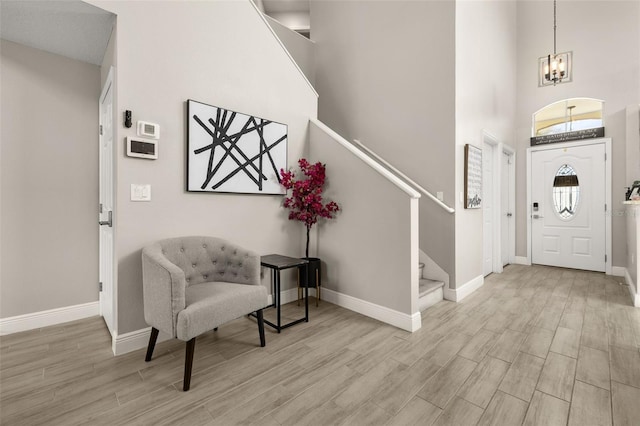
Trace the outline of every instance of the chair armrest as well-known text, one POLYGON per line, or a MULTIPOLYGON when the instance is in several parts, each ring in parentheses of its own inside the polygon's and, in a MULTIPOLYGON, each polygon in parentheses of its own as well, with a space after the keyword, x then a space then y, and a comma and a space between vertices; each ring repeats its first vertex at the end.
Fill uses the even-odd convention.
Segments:
POLYGON ((183 270, 168 260, 162 253, 159 243, 143 248, 142 255, 143 288, 144 302, 144 311, 145 321, 150 325, 175 337, 177 317, 178 313, 184 309, 186 304, 185 299, 186 278, 183 270))
POLYGON ((261 266, 260 259, 261 259, 260 255, 252 251, 248 251, 247 265, 247 269, 250 274, 250 283, 253 285, 261 285, 261 266))

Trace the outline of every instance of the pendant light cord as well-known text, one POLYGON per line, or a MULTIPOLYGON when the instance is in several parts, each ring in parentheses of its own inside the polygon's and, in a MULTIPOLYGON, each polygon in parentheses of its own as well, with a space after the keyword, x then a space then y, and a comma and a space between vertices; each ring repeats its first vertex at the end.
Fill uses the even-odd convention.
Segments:
POLYGON ((556 20, 556 0, 554 0, 554 58, 556 55, 556 27, 557 29, 556 20))

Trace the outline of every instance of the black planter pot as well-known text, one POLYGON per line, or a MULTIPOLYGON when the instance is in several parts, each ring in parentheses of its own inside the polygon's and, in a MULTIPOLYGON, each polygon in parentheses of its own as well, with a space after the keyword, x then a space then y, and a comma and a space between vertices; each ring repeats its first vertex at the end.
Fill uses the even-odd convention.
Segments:
POLYGON ((307 260, 309 263, 304 268, 300 268, 299 287, 299 300, 301 297, 301 290, 305 287, 316 289, 316 307, 321 297, 321 259, 312 257, 303 257, 302 259, 307 260))

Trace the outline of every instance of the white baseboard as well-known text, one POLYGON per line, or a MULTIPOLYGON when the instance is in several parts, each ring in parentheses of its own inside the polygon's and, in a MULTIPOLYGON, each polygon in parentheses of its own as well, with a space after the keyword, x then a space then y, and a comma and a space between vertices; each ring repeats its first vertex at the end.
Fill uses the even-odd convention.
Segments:
MULTIPOLYGON (((292 302, 297 301, 298 297, 298 289, 299 288, 296 287, 286 290, 280 292, 281 304, 286 304, 292 302)), ((316 296, 316 288, 309 288, 309 296, 316 296)), ((268 296, 268 303, 271 304, 273 303, 273 298, 270 293, 268 296)))
POLYGON ((514 264, 524 265, 526 266, 530 266, 531 264, 525 256, 515 256, 514 259, 514 264))
POLYGON ((628 285, 629 291, 631 296, 632 302, 635 307, 640 307, 640 296, 638 293, 637 283, 634 283, 627 269, 625 267, 624 269, 626 282, 628 285))
POLYGON ((23 331, 31 330, 77 320, 99 315, 100 312, 99 301, 43 311, 11 317, 0 319, 0 335, 5 335, 23 331))
POLYGON ((417 331, 421 326, 421 316, 420 311, 411 315, 399 312, 395 310, 366 301, 328 289, 322 288, 322 298, 328 302, 332 303, 361 314, 378 320, 410 332, 417 331))
POLYGON ((614 276, 625 277, 625 275, 627 271, 625 267, 616 266, 612 266, 611 275, 614 276))
POLYGON ((481 275, 476 277, 459 287, 454 289, 444 288, 444 298, 447 300, 458 302, 462 300, 474 292, 481 287, 484 283, 484 277, 481 275))
MULTIPOLYGON (((151 331, 151 327, 146 328, 118 335, 113 338, 112 343, 112 350, 115 356, 124 354, 147 347, 151 331)), ((173 338, 164 332, 160 332, 156 343, 159 343, 173 338)))
MULTIPOLYGON (((147 347, 151 330, 151 326, 147 328, 138 330, 116 336, 113 340, 112 345, 112 349, 115 356, 120 355, 147 347)), ((297 300, 297 287, 282 291, 280 295, 282 304, 293 302, 297 300)), ((171 339, 172 337, 167 334, 160 332, 157 343, 171 339)), ((309 290, 309 296, 315 296, 315 288, 309 290)), ((269 305, 273 303, 272 295, 268 295, 268 301, 269 305)))

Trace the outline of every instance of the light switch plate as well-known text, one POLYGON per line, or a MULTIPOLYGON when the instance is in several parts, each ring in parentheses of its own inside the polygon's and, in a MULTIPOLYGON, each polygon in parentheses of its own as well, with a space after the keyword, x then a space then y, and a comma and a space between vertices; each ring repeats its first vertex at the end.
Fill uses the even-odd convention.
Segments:
POLYGON ((131 201, 151 201, 151 184, 131 184, 131 192, 130 197, 131 201))
POLYGON ((444 196, 442 191, 438 191, 436 194, 436 198, 441 201, 444 201, 444 196))

